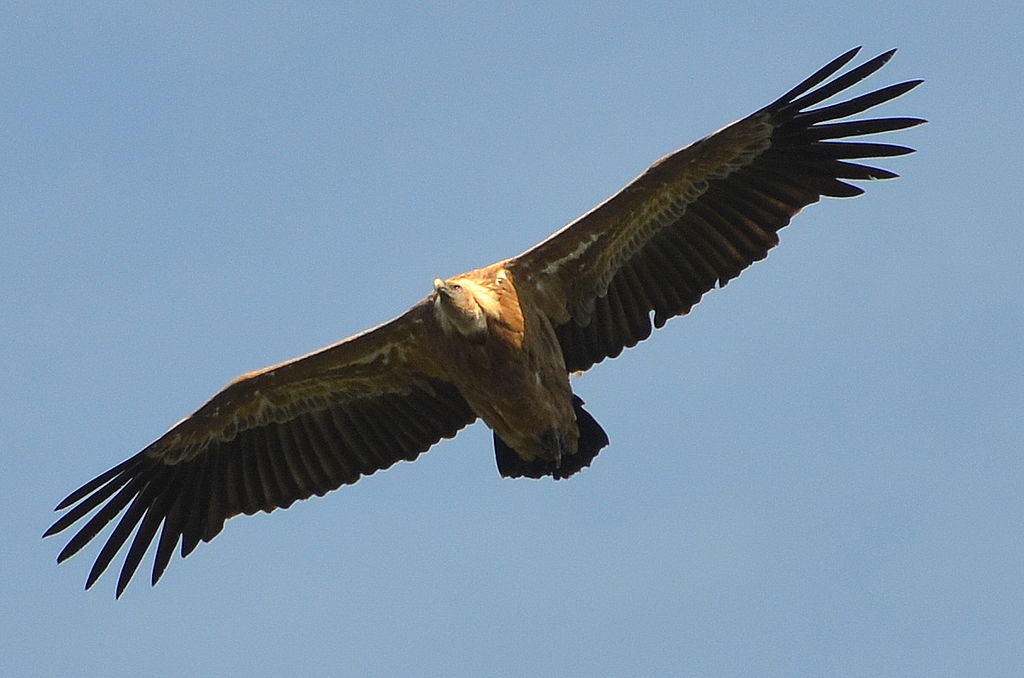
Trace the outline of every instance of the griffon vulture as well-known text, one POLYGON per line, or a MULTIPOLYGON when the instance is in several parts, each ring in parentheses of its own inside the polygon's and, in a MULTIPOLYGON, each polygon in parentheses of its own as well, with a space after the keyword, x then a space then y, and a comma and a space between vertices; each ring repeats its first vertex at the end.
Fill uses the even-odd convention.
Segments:
POLYGON ((567 478, 590 464, 609 439, 572 390, 568 377, 637 344, 672 317, 686 314, 710 289, 724 285, 778 243, 778 233, 799 210, 823 197, 852 197, 863 191, 845 180, 892 179, 896 174, 850 160, 910 153, 911 148, 881 143, 838 140, 909 128, 925 121, 917 118, 891 117, 836 122, 907 93, 921 81, 902 82, 833 105, 817 105, 881 69, 895 49, 833 78, 857 54, 856 48, 838 57, 766 107, 658 161, 619 192, 524 254, 434 284, 430 295, 393 320, 302 357, 242 375, 136 455, 85 484, 56 506, 65 512, 43 535, 55 535, 95 512, 59 553, 59 563, 78 551, 121 513, 98 555, 85 586, 91 586, 134 532, 116 588, 119 597, 151 544, 156 541, 152 583, 161 577, 178 542, 184 558, 202 541, 212 541, 230 517, 287 507, 297 500, 322 494, 416 456, 481 417, 493 431, 498 470, 503 477, 567 478))

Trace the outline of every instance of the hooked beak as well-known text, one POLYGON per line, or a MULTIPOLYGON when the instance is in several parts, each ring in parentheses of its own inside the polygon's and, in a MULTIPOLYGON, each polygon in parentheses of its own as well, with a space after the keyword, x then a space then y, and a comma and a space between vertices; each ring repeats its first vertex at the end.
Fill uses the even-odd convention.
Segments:
POLYGON ((446 296, 448 296, 448 290, 446 285, 444 281, 439 278, 434 278, 433 285, 435 292, 442 293, 446 296))

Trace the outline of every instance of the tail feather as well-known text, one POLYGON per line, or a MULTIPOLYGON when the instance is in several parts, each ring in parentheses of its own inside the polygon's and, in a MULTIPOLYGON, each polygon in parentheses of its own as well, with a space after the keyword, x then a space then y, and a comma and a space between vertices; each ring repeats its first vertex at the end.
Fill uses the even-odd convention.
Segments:
POLYGON ((583 407, 584 402, 577 395, 573 394, 573 405, 579 431, 579 439, 576 454, 563 456, 558 463, 550 460, 536 459, 529 461, 524 460, 503 440, 495 433, 493 437, 496 459, 499 472, 503 477, 522 477, 539 478, 550 476, 556 479, 568 478, 583 468, 589 466, 594 458, 609 442, 607 435, 600 425, 583 407))

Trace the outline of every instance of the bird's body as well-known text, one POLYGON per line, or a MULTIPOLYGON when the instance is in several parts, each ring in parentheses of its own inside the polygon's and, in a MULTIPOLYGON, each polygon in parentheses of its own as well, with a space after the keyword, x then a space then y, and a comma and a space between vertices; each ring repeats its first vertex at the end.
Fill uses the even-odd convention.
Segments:
POLYGON ((438 363, 462 394, 471 408, 491 429, 526 461, 542 459, 557 463, 561 454, 574 455, 578 437, 569 378, 552 324, 528 299, 521 304, 513 278, 502 263, 455 277, 445 284, 459 286, 479 309, 485 321, 479 333, 461 331, 447 318, 460 312, 443 301, 446 297, 442 292, 434 303, 436 328, 432 333, 438 363))
POLYGON ((55 534, 93 513, 57 558, 72 556, 121 513, 86 581, 90 587, 133 533, 117 585, 121 594, 151 543, 156 543, 152 582, 157 582, 179 542, 183 556, 218 534, 229 517, 286 507, 298 499, 319 495, 417 455, 480 417, 492 429, 498 469, 503 476, 566 478, 589 465, 609 439, 572 390, 570 376, 639 343, 670 318, 685 314, 711 289, 724 285, 778 243, 778 233, 800 209, 824 196, 850 197, 863 191, 845 181, 895 177, 889 171, 854 163, 848 159, 901 155, 912 149, 896 145, 833 140, 909 128, 924 121, 916 118, 883 118, 835 122, 902 95, 921 81, 902 82, 830 106, 813 107, 880 69, 892 55, 890 51, 830 80, 857 52, 852 49, 761 110, 659 160, 621 191, 541 243, 515 257, 435 283, 430 295, 393 320, 310 354, 239 377, 139 453, 76 490, 57 507, 67 511, 45 534, 55 534))

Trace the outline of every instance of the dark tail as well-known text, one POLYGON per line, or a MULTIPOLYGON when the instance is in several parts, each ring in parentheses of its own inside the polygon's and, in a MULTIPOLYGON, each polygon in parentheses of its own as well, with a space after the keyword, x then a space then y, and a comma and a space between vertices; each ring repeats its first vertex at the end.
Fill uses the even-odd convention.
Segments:
POLYGON ((609 442, 608 436, 594 418, 582 407, 585 402, 573 393, 573 404, 580 436, 576 453, 562 457, 557 465, 555 461, 539 460, 525 461, 495 433, 493 437, 497 464, 499 472, 503 477, 521 477, 540 478, 546 476, 551 476, 556 479, 567 478, 590 464, 593 459, 609 442))

